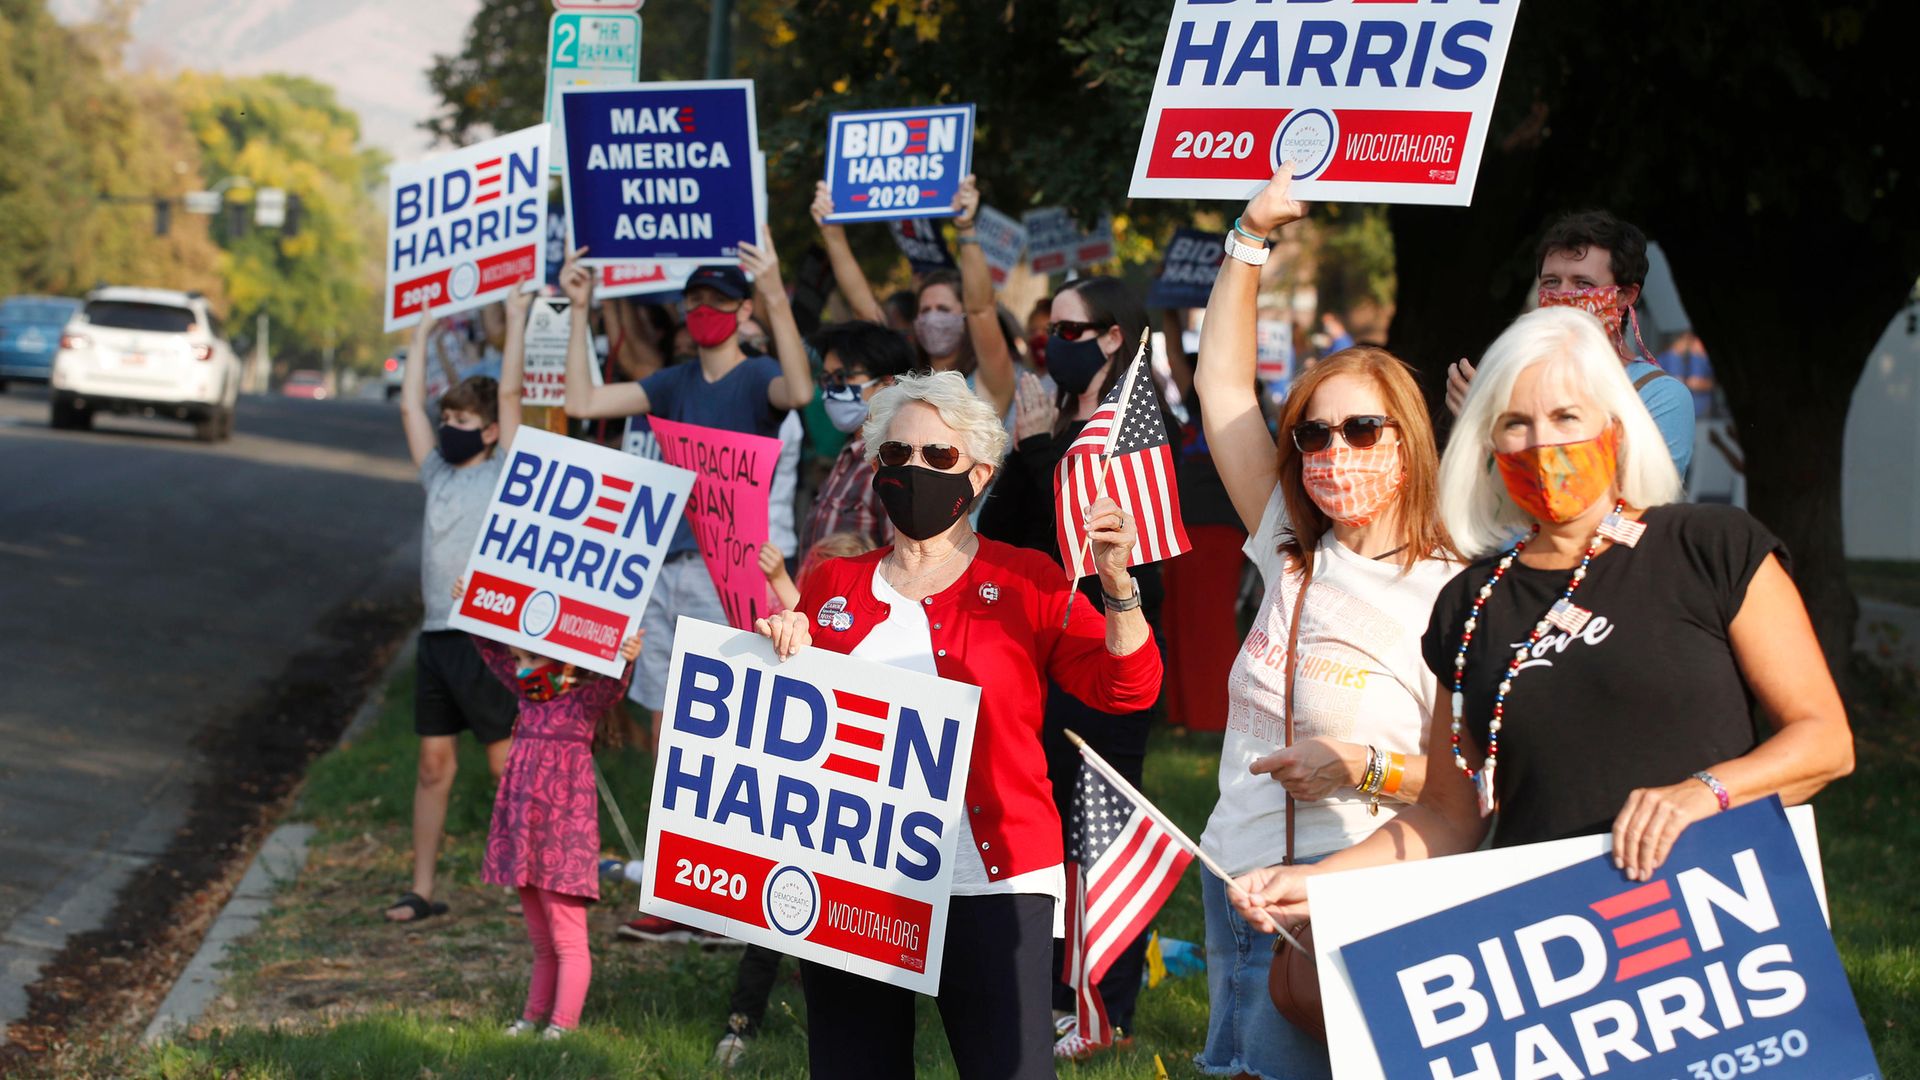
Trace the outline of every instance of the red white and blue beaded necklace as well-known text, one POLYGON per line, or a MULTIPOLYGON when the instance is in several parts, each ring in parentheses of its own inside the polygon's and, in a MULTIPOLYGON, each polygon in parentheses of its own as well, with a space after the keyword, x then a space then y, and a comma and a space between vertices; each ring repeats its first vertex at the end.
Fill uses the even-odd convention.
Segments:
POLYGON ((1608 539, 1627 547, 1635 546, 1647 526, 1624 517, 1625 501, 1617 501, 1613 511, 1602 520, 1567 584, 1544 617, 1536 623, 1524 644, 1517 647, 1496 690, 1484 760, 1479 771, 1467 766, 1460 749, 1464 721, 1464 681, 1466 653, 1476 631, 1483 608, 1497 586, 1540 529, 1537 524, 1502 556, 1489 580, 1479 589, 1464 625, 1455 659, 1451 703, 1451 741, 1454 763, 1475 787, 1481 817, 1489 816, 1495 808, 1495 776, 1505 702, 1517 674, 1540 639, 1556 626, 1570 634, 1579 634, 1594 613, 1572 603, 1572 596, 1586 579, 1591 562, 1608 539))

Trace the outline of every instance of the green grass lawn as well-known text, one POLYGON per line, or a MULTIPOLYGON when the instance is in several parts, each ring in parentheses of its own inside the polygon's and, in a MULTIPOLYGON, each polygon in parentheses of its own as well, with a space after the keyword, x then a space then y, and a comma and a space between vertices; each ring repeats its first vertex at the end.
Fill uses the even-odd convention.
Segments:
MULTIPOLYGON (((105 1052, 82 1068, 102 1074, 173 1078, 325 1077, 698 1077, 718 1075, 708 1059, 723 1022, 737 951, 620 944, 607 933, 637 900, 637 890, 611 891, 594 916, 595 976, 580 1031, 560 1045, 511 1041, 497 1033, 518 1012, 529 957, 518 917, 500 891, 475 886, 491 785, 476 747, 466 747, 448 830, 453 842, 442 863, 455 916, 406 933, 378 924, 374 911, 403 885, 414 751, 409 719, 410 675, 393 687, 375 730, 316 764, 297 814, 321 827, 308 870, 231 961, 227 996, 193 1036, 152 1050, 105 1052)), ((1920 701, 1909 681, 1881 683, 1862 708, 1860 769, 1817 804, 1838 944, 1887 1077, 1920 1077, 1920 874, 1910 853, 1920 846, 1920 819, 1911 783, 1920 762, 1920 701)), ((1189 1061, 1203 1040, 1208 1008, 1204 980, 1198 976, 1168 981, 1142 995, 1133 1050, 1059 1070, 1063 1078, 1152 1078, 1157 1054, 1171 1077, 1197 1076, 1189 1061)), ((1148 759, 1146 792, 1196 835, 1213 803, 1219 739, 1160 730, 1148 759)), ((789 1077, 805 1074, 804 1006, 796 980, 782 980, 762 1036, 734 1076, 789 1077)), ((636 834, 642 836, 652 764, 641 753, 612 752, 601 761, 636 834)), ((1190 870, 1154 925, 1164 937, 1202 940, 1198 867, 1190 870)), ((917 1047, 920 1076, 954 1075, 937 1016, 923 1000, 917 1047)), ((603 810, 602 836, 611 849, 619 840, 603 810)))

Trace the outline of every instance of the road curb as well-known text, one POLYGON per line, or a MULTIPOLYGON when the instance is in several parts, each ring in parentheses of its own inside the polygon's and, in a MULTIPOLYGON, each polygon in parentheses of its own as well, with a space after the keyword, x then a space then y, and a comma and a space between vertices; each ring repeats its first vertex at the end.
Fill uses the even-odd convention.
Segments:
POLYGON ((297 877, 306 862, 308 844, 317 829, 309 823, 281 825, 268 837, 185 970, 167 995, 145 1033, 143 1041, 150 1044, 166 1039, 196 1023, 221 990, 222 975, 219 969, 233 943, 252 932, 272 906, 274 894, 297 877))
MULTIPOLYGON (((310 823, 293 823, 278 826, 263 844, 194 955, 164 999, 143 1035, 143 1043, 152 1044, 166 1040, 196 1024, 222 990, 223 976, 220 968, 233 944, 253 932, 272 907, 276 892, 296 879, 306 862, 308 846, 317 829, 310 823)), ((364 735, 382 713, 390 684, 415 661, 419 627, 407 634, 392 661, 387 665, 340 737, 338 745, 345 745, 364 735)))

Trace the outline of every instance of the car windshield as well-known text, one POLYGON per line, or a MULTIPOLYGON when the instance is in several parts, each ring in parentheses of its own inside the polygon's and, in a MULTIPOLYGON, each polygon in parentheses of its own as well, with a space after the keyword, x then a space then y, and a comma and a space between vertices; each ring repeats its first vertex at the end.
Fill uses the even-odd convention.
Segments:
POLYGON ((86 311, 88 322, 95 326, 144 331, 176 333, 189 331, 195 320, 191 309, 166 304, 120 301, 94 301, 87 304, 86 311))
POLYGON ((72 306, 52 302, 16 299, 0 303, 0 323, 15 324, 64 325, 73 310, 72 306))

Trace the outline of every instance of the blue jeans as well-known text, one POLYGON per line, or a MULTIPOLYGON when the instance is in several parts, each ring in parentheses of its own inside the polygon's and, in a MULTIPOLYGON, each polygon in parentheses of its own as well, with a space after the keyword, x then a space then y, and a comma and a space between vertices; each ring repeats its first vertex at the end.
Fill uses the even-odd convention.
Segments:
POLYGON ((1230 907, 1224 883, 1210 874, 1203 876, 1202 885, 1210 1014, 1205 1049, 1195 1059, 1196 1068, 1209 1075, 1233 1076, 1245 1073, 1266 1080, 1331 1080, 1327 1046, 1282 1018, 1273 1005, 1267 987, 1275 935, 1258 932, 1230 907))

